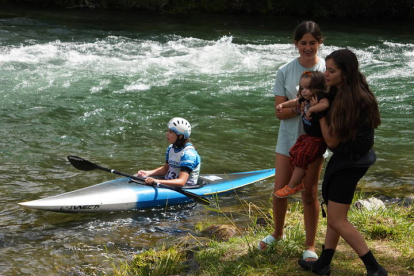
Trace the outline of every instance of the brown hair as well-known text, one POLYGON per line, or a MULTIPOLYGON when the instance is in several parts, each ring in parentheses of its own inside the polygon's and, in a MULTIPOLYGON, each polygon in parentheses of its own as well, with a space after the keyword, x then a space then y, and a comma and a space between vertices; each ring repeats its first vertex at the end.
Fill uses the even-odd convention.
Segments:
POLYGON ((322 33, 319 27, 315 22, 311 21, 304 21, 297 25, 297 26, 294 31, 293 36, 294 41, 300 41, 303 37, 305 34, 309 33, 313 36, 321 43, 323 40, 322 33))
MULTIPOLYGON (((302 74, 300 79, 305 78, 310 78, 309 89, 312 93, 313 95, 317 95, 320 93, 329 93, 326 89, 325 80, 324 74, 318 71, 304 71, 302 74)), ((303 89, 301 86, 299 86, 298 97, 302 97, 301 93, 303 89)))
POLYGON ((358 127, 362 124, 366 124, 373 128, 377 128, 381 124, 378 104, 374 94, 370 89, 363 74, 359 71, 359 64, 356 55, 351 51, 347 49, 343 49, 332 52, 324 60, 332 60, 341 72, 343 81, 340 87, 331 87, 329 93, 336 94, 327 117, 328 126, 331 133, 337 133, 341 142, 353 140, 356 138, 358 127))

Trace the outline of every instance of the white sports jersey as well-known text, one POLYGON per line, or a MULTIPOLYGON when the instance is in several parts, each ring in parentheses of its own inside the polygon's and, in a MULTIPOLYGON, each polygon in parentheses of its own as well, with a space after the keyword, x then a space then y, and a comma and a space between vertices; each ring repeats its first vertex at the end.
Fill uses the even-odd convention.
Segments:
POLYGON ((196 185, 198 180, 201 164, 201 159, 196 150, 189 142, 183 149, 179 149, 174 148, 172 144, 167 148, 166 155, 166 161, 169 165, 169 169, 166 175, 165 174, 165 179, 177 179, 181 170, 181 167, 188 167, 191 171, 188 179, 186 185, 196 185))

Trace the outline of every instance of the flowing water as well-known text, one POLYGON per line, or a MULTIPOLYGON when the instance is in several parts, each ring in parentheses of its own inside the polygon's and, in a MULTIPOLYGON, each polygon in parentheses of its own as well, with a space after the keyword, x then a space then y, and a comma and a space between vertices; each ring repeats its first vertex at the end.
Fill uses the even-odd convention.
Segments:
MULTIPOLYGON (((106 214, 66 214, 29 210, 21 207, 16 203, 63 193, 112 179, 116 176, 100 171, 85 172, 76 170, 66 160, 67 155, 74 154, 105 166, 129 173, 162 165, 166 144, 166 124, 171 117, 182 116, 193 124, 192 139, 203 159, 202 173, 226 173, 269 168, 274 165, 274 151, 279 123, 274 114, 273 84, 278 67, 297 56, 297 52, 289 40, 297 20, 279 20, 260 17, 220 17, 210 16, 182 17, 144 16, 133 14, 91 12, 83 13, 68 10, 64 12, 9 11, 0 13, 0 134, 0 197, 0 275, 82 275, 89 270, 110 270, 110 259, 129 258, 130 254, 194 231, 197 221, 219 221, 217 214, 195 204, 167 209, 106 214)), ((390 197, 413 196, 413 170, 414 36, 411 26, 404 24, 352 24, 340 25, 330 22, 320 23, 327 37, 320 56, 325 56, 335 49, 349 47, 358 55, 361 67, 378 99, 383 123, 376 133, 377 164, 370 169, 360 186, 363 190, 390 197)), ((221 200, 221 206, 227 210, 238 210, 241 198, 259 205, 269 206, 272 183, 271 179, 239 191, 238 197, 229 196, 221 200)))

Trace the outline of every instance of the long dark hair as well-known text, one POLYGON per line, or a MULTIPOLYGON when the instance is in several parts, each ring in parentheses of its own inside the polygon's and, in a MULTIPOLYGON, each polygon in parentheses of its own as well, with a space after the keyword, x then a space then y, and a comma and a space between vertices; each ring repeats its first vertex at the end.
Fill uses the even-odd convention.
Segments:
POLYGON ((331 87, 329 94, 336 94, 327 117, 328 126, 331 133, 337 133, 341 142, 355 140, 360 123, 366 124, 372 128, 376 128, 381 124, 379 110, 377 101, 373 93, 370 89, 364 76, 359 69, 359 64, 356 55, 351 51, 347 49, 343 49, 332 52, 324 60, 332 60, 341 71, 341 75, 343 81, 340 87, 331 87))

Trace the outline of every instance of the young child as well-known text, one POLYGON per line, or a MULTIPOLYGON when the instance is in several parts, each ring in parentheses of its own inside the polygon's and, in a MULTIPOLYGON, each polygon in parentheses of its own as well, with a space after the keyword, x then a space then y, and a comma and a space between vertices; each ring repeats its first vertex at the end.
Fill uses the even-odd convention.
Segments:
POLYGON ((329 108, 329 102, 325 86, 325 79, 323 73, 316 71, 306 71, 302 73, 299 84, 298 98, 290 100, 276 106, 279 111, 285 108, 291 108, 292 112, 299 115, 303 106, 302 120, 305 133, 299 137, 297 141, 290 150, 290 162, 293 168, 293 173, 288 185, 276 191, 274 195, 279 198, 284 198, 304 190, 302 180, 305 176, 308 165, 312 163, 326 151, 327 146, 322 136, 317 113, 325 111, 329 108), (317 101, 311 101, 315 98, 317 101))
POLYGON ((198 180, 201 164, 201 159, 196 150, 190 142, 191 126, 189 122, 183 118, 175 117, 169 121, 166 136, 167 139, 170 144, 166 152, 166 161, 163 166, 152 170, 142 170, 138 171, 137 176, 142 177, 147 177, 144 181, 148 184, 159 183, 176 187, 182 187, 186 185, 196 185, 198 180), (152 176, 165 176, 162 179, 150 177, 152 176))

